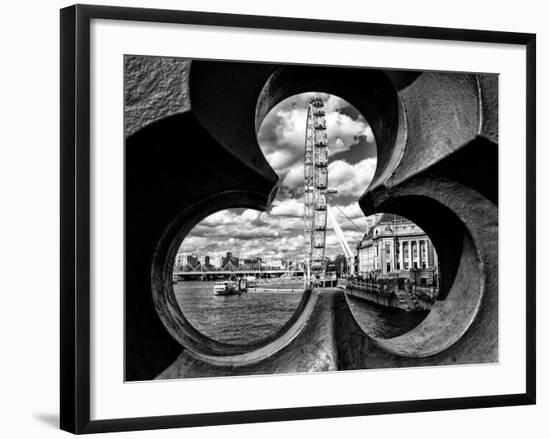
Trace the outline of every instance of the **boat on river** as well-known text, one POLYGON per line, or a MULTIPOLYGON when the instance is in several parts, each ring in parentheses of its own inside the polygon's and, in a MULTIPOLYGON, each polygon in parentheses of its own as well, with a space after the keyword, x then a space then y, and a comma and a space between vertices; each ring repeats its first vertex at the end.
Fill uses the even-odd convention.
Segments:
POLYGON ((226 295, 231 295, 242 294, 238 287, 237 283, 233 281, 223 281, 221 282, 215 282, 213 288, 214 294, 219 296, 226 295))
POLYGON ((219 282, 214 282, 214 294, 222 296, 223 295, 238 295, 244 292, 247 292, 247 281, 245 278, 241 278, 237 280, 231 280, 219 282))

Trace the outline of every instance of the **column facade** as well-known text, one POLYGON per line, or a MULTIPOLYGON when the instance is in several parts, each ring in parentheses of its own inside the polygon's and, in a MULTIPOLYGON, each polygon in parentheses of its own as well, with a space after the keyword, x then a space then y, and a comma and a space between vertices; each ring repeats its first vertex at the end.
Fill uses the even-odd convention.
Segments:
POLYGON ((399 241, 399 269, 402 270, 403 270, 405 266, 403 264, 404 259, 406 259, 403 256, 403 241, 399 241))

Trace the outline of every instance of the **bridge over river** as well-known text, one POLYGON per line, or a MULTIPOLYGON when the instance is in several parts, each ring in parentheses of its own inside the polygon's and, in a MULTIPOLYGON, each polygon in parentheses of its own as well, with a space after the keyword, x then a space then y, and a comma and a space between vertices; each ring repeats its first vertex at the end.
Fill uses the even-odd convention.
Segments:
POLYGON ((233 276, 239 277, 246 276, 254 276, 258 278, 271 278, 284 276, 299 277, 304 277, 304 271, 300 270, 290 271, 281 269, 265 270, 260 271, 256 270, 237 269, 235 270, 192 271, 174 271, 173 276, 174 280, 182 280, 199 279, 203 280, 228 279, 233 276))

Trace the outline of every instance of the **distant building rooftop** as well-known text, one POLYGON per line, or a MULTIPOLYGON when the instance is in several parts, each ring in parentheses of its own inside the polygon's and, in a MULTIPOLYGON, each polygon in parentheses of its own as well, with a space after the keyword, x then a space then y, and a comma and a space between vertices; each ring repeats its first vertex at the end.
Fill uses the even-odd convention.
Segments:
MULTIPOLYGON (((410 220, 404 217, 395 214, 387 213, 383 213, 375 224, 369 228, 357 245, 361 245, 362 242, 370 238, 374 238, 374 231, 381 226, 387 225, 382 233, 377 236, 386 235, 388 232, 395 233, 393 229, 386 227, 392 225, 405 225, 410 224, 412 228, 416 229, 417 233, 419 232, 424 233, 410 220)), ((400 234, 404 231, 401 231, 397 234, 400 234)))
POLYGON ((411 221, 406 218, 402 217, 401 216, 389 213, 384 213, 377 223, 376 225, 383 224, 404 223, 410 223, 411 221))

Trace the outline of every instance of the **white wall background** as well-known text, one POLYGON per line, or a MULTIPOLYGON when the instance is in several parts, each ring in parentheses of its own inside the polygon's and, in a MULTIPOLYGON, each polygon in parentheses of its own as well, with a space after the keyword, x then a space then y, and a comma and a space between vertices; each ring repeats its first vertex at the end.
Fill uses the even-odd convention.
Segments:
MULTIPOLYGON (((33 1, 3 3, 0 21, 2 63, 0 69, 1 152, 0 167, 0 268, 0 436, 49 438, 66 435, 57 429, 58 415, 58 378, 59 194, 59 120, 58 116, 59 34, 58 9, 71 3, 56 0, 47 2, 33 1)), ((343 436, 370 437, 445 438, 483 437, 546 437, 550 429, 544 415, 550 413, 550 381, 543 371, 549 364, 548 321, 543 319, 549 302, 543 296, 550 282, 542 278, 550 261, 541 250, 550 246, 550 234, 543 224, 550 218, 550 173, 543 171, 550 166, 550 153, 542 148, 550 139, 544 123, 549 117, 550 88, 544 78, 550 77, 550 31, 548 24, 549 11, 544 9, 544 2, 532 0, 513 2, 466 0, 455 2, 394 0, 390 2, 361 2, 356 0, 320 1, 281 0, 263 3, 246 0, 221 0, 91 1, 87 3, 302 17, 527 32, 537 33, 538 57, 538 249, 538 345, 539 351, 538 406, 307 421, 117 434, 108 436, 216 438, 221 437, 258 438, 310 436, 324 438, 343 436)))

